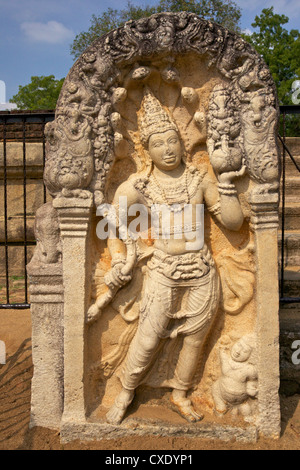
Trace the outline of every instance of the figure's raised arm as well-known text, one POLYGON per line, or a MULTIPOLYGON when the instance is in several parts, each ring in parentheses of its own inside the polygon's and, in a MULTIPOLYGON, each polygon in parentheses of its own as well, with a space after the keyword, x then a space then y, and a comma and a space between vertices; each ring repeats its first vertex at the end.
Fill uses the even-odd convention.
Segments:
POLYGON ((123 232, 127 230, 127 226, 121 226, 123 221, 127 219, 128 211, 131 205, 135 204, 139 202, 139 195, 132 183, 132 180, 127 180, 119 186, 115 194, 112 204, 115 211, 117 224, 116 237, 108 237, 108 247, 112 260, 112 266, 113 266, 120 262, 124 264, 126 257, 126 246, 123 240, 127 238, 125 237, 123 232))
MULTIPOLYGON (((112 259, 111 264, 111 270, 105 275, 104 280, 108 288, 105 294, 101 295, 96 300, 89 308, 87 314, 87 322, 89 323, 96 320, 100 315, 102 310, 114 297, 117 291, 131 280, 132 276, 132 272, 136 259, 135 242, 124 235, 122 240, 119 232, 122 228, 127 230, 127 226, 121 227, 120 220, 122 217, 121 211, 127 211, 130 206, 138 201, 138 196, 133 186, 127 180, 117 190, 111 207, 107 211, 114 220, 110 220, 110 228, 109 237, 107 241, 109 251, 112 259)), ((102 206, 103 212, 106 210, 102 206)), ((107 210, 107 204, 105 207, 107 210)))
POLYGON ((221 368, 222 374, 226 375, 231 368, 231 365, 229 360, 230 358, 227 350, 220 348, 219 351, 219 355, 221 368))
POLYGON ((224 227, 230 230, 236 231, 240 230, 244 220, 244 218, 239 200, 237 194, 237 192, 233 179, 243 175, 245 170, 243 166, 240 172, 231 172, 218 175, 218 183, 213 182, 211 178, 207 176, 203 179, 204 191, 204 198, 207 205, 208 209, 224 227))

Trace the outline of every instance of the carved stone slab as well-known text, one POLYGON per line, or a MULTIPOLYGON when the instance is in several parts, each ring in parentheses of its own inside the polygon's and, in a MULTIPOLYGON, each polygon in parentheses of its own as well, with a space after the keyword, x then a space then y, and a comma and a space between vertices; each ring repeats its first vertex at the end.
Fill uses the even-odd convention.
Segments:
POLYGON ((55 350, 50 364, 42 347, 41 358, 35 360, 32 425, 55 426, 43 411, 42 367, 60 371, 47 390, 64 389, 63 400, 56 398, 55 425, 61 432, 62 440, 114 437, 131 434, 196 435, 211 438, 253 440, 260 435, 276 438, 280 435, 278 323, 277 235, 278 219, 278 151, 276 139, 278 108, 275 87, 269 71, 261 57, 238 35, 189 13, 162 13, 137 21, 131 21, 95 41, 76 62, 65 80, 57 106, 55 121, 46 125, 47 153, 44 180, 54 200, 37 215, 36 229, 40 234, 34 259, 28 268, 32 284, 33 333, 36 347, 48 341, 55 350), (63 323, 64 351, 40 325, 47 320, 63 323), (55 269, 60 272, 64 316, 56 317, 57 307, 51 297, 55 269), (168 207, 171 224, 166 236, 164 215, 159 214, 157 232, 153 231, 152 209, 158 206, 168 207), (143 205, 146 216, 132 222, 132 211, 124 224, 124 197, 131 207, 143 205), (103 236, 108 210, 115 215, 116 239, 103 236), (203 209, 198 218, 180 219, 186 206, 203 209), (49 273, 49 284, 39 275, 43 269, 49 273), (138 236, 128 236, 132 227, 138 228, 138 236), (188 234, 196 235, 197 246, 191 243, 188 234))

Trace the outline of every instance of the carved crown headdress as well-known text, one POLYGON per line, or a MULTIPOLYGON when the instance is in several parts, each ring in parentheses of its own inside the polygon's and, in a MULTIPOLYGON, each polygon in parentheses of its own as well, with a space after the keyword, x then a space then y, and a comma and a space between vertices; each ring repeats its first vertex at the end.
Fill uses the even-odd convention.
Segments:
POLYGON ((163 107, 159 101, 153 94, 149 88, 145 89, 143 100, 142 99, 141 108, 138 114, 138 124, 140 132, 140 139, 143 145, 146 145, 151 135, 155 133, 160 133, 164 132, 168 130, 174 130, 178 133, 178 128, 171 116, 169 112, 163 107))

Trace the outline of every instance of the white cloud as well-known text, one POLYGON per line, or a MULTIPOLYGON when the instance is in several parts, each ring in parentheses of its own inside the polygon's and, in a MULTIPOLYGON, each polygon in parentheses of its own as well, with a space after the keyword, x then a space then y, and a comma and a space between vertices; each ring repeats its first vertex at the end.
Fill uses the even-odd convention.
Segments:
POLYGON ((59 44, 72 39, 75 35, 73 31, 65 27, 63 24, 56 21, 48 21, 47 23, 35 22, 22 22, 21 27, 22 31, 25 33, 26 37, 32 41, 37 42, 45 42, 51 44, 59 44))
POLYGON ((251 0, 251 2, 248 0, 237 0, 236 2, 244 11, 252 11, 257 10, 254 14, 260 14, 263 8, 269 8, 273 5, 275 13, 288 15, 294 15, 299 16, 299 8, 297 0, 264 0, 264 3, 260 0, 251 0))
POLYGON ((248 28, 247 28, 243 30, 242 29, 242 33, 247 34, 245 35, 251 36, 253 34, 253 30, 252 30, 248 28))
POLYGON ((17 109, 17 105, 13 103, 0 103, 0 111, 9 111, 15 109, 17 109))

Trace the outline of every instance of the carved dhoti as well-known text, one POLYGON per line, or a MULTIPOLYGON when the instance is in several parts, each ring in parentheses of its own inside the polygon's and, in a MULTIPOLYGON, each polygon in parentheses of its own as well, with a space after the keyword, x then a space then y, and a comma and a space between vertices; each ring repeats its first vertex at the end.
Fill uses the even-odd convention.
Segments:
POLYGON ((146 278, 140 314, 139 325, 135 336, 130 346, 121 378, 122 384, 127 390, 134 390, 140 383, 154 359, 157 348, 162 339, 169 338, 175 338, 179 335, 184 335, 183 345, 180 352, 175 372, 176 387, 183 390, 188 390, 191 386, 203 344, 208 333, 217 310, 219 299, 219 279, 213 261, 209 252, 189 253, 176 256, 171 256, 156 250, 147 266, 148 270, 146 278))

